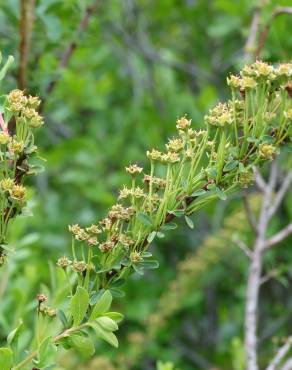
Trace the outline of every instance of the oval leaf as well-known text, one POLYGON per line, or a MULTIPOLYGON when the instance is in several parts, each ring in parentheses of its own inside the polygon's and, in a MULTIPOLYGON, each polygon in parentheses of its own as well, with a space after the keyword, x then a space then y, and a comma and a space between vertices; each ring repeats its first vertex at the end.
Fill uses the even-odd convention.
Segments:
POLYGON ((102 315, 108 311, 111 305, 112 301, 112 296, 109 290, 106 290, 99 299, 94 307, 90 316, 90 320, 95 320, 97 317, 102 315))
POLYGON ((86 314, 89 302, 89 296, 87 290, 86 290, 82 287, 78 286, 75 294, 72 298, 70 303, 71 313, 73 317, 73 326, 77 326, 81 323, 84 318, 86 314))
POLYGON ((10 370, 13 364, 13 353, 11 349, 9 348, 0 348, 0 358, 1 370, 10 370))
POLYGON ((118 330, 118 326, 115 321, 110 318, 106 316, 102 316, 98 318, 97 317, 96 322, 105 330, 110 331, 114 331, 118 330))

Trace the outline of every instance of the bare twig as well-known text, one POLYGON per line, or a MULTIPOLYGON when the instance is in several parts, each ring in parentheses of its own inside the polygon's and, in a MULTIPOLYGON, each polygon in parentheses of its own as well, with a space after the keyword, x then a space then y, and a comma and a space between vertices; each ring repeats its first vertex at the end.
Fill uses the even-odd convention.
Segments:
POLYGON ((26 74, 30 48, 34 18, 35 0, 20 0, 20 12, 19 35, 20 39, 19 50, 19 57, 18 82, 18 87, 23 90, 26 86, 26 74))
MULTIPOLYGON (((60 59, 59 66, 59 70, 61 70, 66 67, 69 61, 69 60, 77 46, 81 36, 87 28, 89 23, 89 21, 97 6, 98 1, 93 1, 93 3, 86 8, 83 17, 82 17, 75 33, 74 39, 71 41, 65 50, 60 59)), ((57 75, 49 84, 46 91, 48 95, 49 94, 53 91, 58 80, 57 75)))
POLYGON ((292 14, 292 7, 277 7, 273 12, 270 18, 266 23, 259 37, 259 43, 256 52, 256 58, 259 58, 266 42, 270 29, 272 23, 274 19, 280 15, 285 14, 292 14))
POLYGON ((264 249, 266 250, 279 243, 289 236, 292 232, 292 223, 290 223, 284 228, 268 240, 265 243, 264 249))
POLYGON ((139 54, 143 57, 148 60, 188 74, 193 77, 203 76, 204 78, 209 79, 209 76, 203 71, 198 69, 196 65, 192 63, 188 63, 180 61, 174 59, 170 59, 166 58, 157 51, 152 46, 149 42, 141 41, 141 36, 139 41, 136 37, 131 35, 121 26, 116 23, 108 23, 117 36, 122 37, 123 42, 127 45, 127 47, 133 50, 139 54))
POLYGON ((256 239, 249 269, 247 287, 246 298, 245 321, 245 347, 247 367, 250 370, 258 370, 257 355, 257 322, 258 304, 259 290, 261 283, 261 277, 266 230, 269 222, 268 212, 274 188, 276 183, 277 173, 277 166, 275 160, 271 165, 271 170, 269 180, 264 190, 262 205, 259 218, 258 231, 256 239))
POLYGON ((247 257, 251 259, 252 257, 252 252, 245 243, 241 240, 237 238, 233 238, 234 243, 242 250, 247 257))
POLYGON ((266 183, 262 176, 261 175, 259 171, 255 166, 253 169, 255 177, 255 182, 258 188, 263 192, 264 192, 266 187, 266 183))
POLYGON ((291 370, 292 368, 292 358, 289 358, 283 365, 281 368, 281 370, 291 370))
POLYGON ((256 43, 258 31, 259 26, 260 22, 261 9, 257 6, 254 11, 249 31, 249 33, 244 49, 244 57, 245 61, 250 61, 248 60, 252 59, 254 53, 256 49, 256 43))
POLYGON ((282 201, 292 182, 292 171, 290 171, 283 182, 282 186, 280 188, 275 197, 274 202, 270 208, 269 213, 269 217, 270 217, 276 212, 282 201))
POLYGON ((260 282, 261 285, 265 284, 267 282, 271 279, 277 276, 280 272, 278 269, 273 269, 271 270, 265 275, 261 277, 260 282))
POLYGON ((292 336, 290 336, 282 347, 280 347, 275 356, 269 365, 266 369, 267 370, 276 370, 277 367, 288 353, 292 345, 292 336))

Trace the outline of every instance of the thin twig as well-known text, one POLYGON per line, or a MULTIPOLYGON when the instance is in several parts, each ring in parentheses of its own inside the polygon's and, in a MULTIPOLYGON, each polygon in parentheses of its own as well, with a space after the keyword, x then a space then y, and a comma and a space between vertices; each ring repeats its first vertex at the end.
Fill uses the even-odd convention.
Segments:
POLYGON ((273 12, 270 18, 266 23, 259 37, 259 43, 256 52, 256 58, 259 58, 264 47, 270 30, 271 25, 274 19, 280 15, 285 14, 292 14, 292 7, 277 7, 273 12))
POLYGON ((244 57, 245 61, 248 61, 254 58, 252 58, 254 53, 256 49, 256 42, 260 21, 261 9, 257 6, 254 11, 249 31, 249 33, 244 49, 244 57))
POLYGON ((264 192, 266 188, 266 184, 267 185, 265 181, 261 175, 259 171, 255 166, 253 169, 255 177, 255 182, 259 190, 262 190, 260 191, 264 192))
POLYGON ((292 368, 292 358, 289 358, 282 366, 280 370, 291 370, 292 368))
POLYGON ((281 347, 280 347, 275 356, 269 365, 266 369, 267 370, 276 370, 277 367, 288 353, 292 345, 292 336, 289 336, 285 344, 281 347))
POLYGON ((279 243, 289 236, 291 233, 292 235, 292 223, 290 223, 284 228, 268 240, 265 243, 264 250, 270 249, 273 246, 279 243))
POLYGON ((292 171, 289 171, 288 175, 285 178, 282 185, 276 195, 273 203, 269 210, 269 217, 270 217, 276 212, 280 205, 282 201, 292 182, 292 171))
MULTIPOLYGON (((65 50, 60 59, 59 66, 59 71, 65 68, 68 64, 69 60, 77 46, 81 36, 87 28, 91 17, 97 7, 98 1, 93 1, 93 3, 86 8, 83 17, 82 17, 75 33, 74 39, 70 42, 68 46, 65 50)), ((54 89, 58 80, 58 79, 57 75, 54 79, 52 79, 48 86, 46 90, 47 95, 51 93, 54 89)))
POLYGON ((262 276, 260 280, 260 284, 262 285, 269 281, 271 279, 277 276, 280 272, 278 269, 273 269, 266 274, 267 275, 262 276))
POLYGON ((237 238, 233 238, 234 243, 242 250, 247 257, 251 259, 252 257, 252 252, 245 243, 241 240, 237 238))

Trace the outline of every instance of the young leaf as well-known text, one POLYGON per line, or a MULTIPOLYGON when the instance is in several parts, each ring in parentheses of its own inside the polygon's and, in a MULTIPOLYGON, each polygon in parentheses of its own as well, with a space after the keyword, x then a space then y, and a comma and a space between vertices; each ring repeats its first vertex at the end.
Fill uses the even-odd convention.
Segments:
POLYGON ((112 301, 112 296, 109 290, 106 290, 99 299, 94 307, 90 316, 89 320, 95 320, 97 317, 102 315, 108 311, 111 305, 112 301))
POLYGON ((91 296, 90 301, 91 302, 89 302, 91 306, 95 305, 102 295, 104 291, 102 288, 101 290, 100 290, 97 292, 96 292, 91 296))
POLYGON ((21 320, 20 319, 19 325, 13 330, 8 334, 7 338, 7 342, 11 347, 15 342, 16 344, 20 333, 20 331, 23 325, 23 321, 21 320))
POLYGON ((139 212, 137 216, 138 219, 146 226, 153 226, 152 220, 151 220, 149 216, 143 213, 139 212))
POLYGON ((226 172, 231 171, 237 167, 239 162, 238 160, 232 160, 228 162, 227 162, 223 168, 224 169, 222 170, 226 172))
POLYGON ((110 331, 114 331, 118 330, 118 326, 115 321, 110 318, 106 316, 102 316, 98 318, 97 317, 96 322, 105 330, 110 331))
POLYGON ((202 189, 198 189, 200 190, 197 190, 190 195, 193 197, 197 197, 205 194, 206 192, 206 190, 202 189))
POLYGON ((125 296, 125 292, 122 290, 118 288, 112 287, 109 289, 113 297, 117 298, 121 298, 125 296))
POLYGON ((155 260, 144 260, 139 263, 139 266, 145 269, 155 269, 159 267, 159 262, 155 260))
POLYGON ((192 229, 194 229, 194 224, 191 218, 187 216, 185 216, 185 219, 188 226, 192 229))
POLYGON ((175 223, 169 223, 162 225, 161 230, 164 231, 172 230, 177 228, 177 224, 175 223))
POLYGON ((88 306, 89 302, 89 295, 87 291, 83 287, 79 286, 78 285, 75 295, 72 297, 70 305, 71 311, 73 318, 73 326, 77 326, 81 323, 84 318, 87 311, 88 306))
POLYGON ((183 216, 184 214, 184 210, 174 210, 172 211, 168 211, 168 213, 172 214, 177 217, 179 218, 183 216))
POLYGON ((157 232, 156 231, 152 231, 148 236, 147 239, 148 243, 151 243, 154 239, 157 234, 157 232))
POLYGON ((141 253, 141 257, 146 258, 153 256, 152 255, 152 253, 148 251, 145 251, 141 253))
POLYGON ((91 339, 82 335, 77 334, 73 334, 68 338, 68 342, 71 346, 73 348, 85 359, 91 357, 95 352, 95 348, 93 343, 91 339))
POLYGON ((113 333, 103 329, 97 322, 89 322, 88 325, 94 329, 98 337, 99 337, 107 342, 113 346, 117 348, 118 346, 118 340, 116 336, 113 333))
POLYGON ((68 326, 68 321, 64 312, 60 309, 57 311, 57 315, 62 323, 64 328, 67 328, 68 326))
POLYGON ((227 198, 227 197, 224 191, 220 189, 217 187, 216 186, 216 190, 215 188, 216 193, 221 200, 226 200, 227 198))
POLYGON ((117 312, 108 312, 104 315, 110 318, 118 323, 123 320, 123 316, 124 317, 121 313, 117 312))
POLYGON ((132 265, 135 271, 136 272, 140 275, 143 275, 144 273, 143 269, 140 263, 138 264, 139 263, 136 263, 132 264, 132 265))
POLYGON ((11 349, 9 348, 0 348, 0 358, 1 370, 10 370, 13 364, 13 353, 11 349))
POLYGON ((38 359, 33 362, 37 364, 38 368, 45 368, 54 363, 54 360, 56 351, 56 347, 52 342, 52 337, 48 335, 41 343, 38 349, 38 359))

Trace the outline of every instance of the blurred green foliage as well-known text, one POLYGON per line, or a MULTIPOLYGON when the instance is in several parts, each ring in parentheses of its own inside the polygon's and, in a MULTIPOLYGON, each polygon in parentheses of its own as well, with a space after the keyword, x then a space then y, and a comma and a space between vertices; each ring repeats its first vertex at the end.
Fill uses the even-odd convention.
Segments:
MULTIPOLYGON (((56 297, 50 297, 52 304, 58 304, 58 294, 62 294, 62 276, 52 276, 50 266, 69 249, 69 237, 66 230, 68 223, 90 224, 104 215, 106 207, 112 203, 119 187, 125 179, 124 167, 130 162, 143 160, 146 148, 159 146, 174 133, 174 124, 177 117, 187 113, 197 127, 201 127, 203 114, 217 101, 225 97, 225 78, 228 73, 238 70, 244 62, 244 48, 256 6, 261 5, 261 25, 267 23, 275 6, 289 6, 292 1, 208 0, 131 0, 98 2, 90 18, 88 26, 79 36, 76 30, 91 0, 38 0, 36 4, 32 38, 27 68, 27 91, 32 94, 38 93, 44 101, 43 112, 47 124, 39 135, 41 156, 46 158, 46 170, 31 186, 31 199, 29 204, 34 216, 18 219, 9 238, 16 251, 10 258, 10 263, 0 273, 0 340, 5 339, 8 332, 17 326, 21 316, 25 321, 25 328, 29 327, 35 307, 34 296, 40 291, 46 290, 45 285, 58 288, 56 297), (77 46, 64 69, 59 69, 59 61, 69 44, 74 41, 77 46), (50 92, 51 81, 57 81, 50 92)), ((159 328, 141 354, 150 315, 158 315, 163 308, 158 303, 171 289, 168 284, 176 279, 176 265, 199 247, 207 236, 223 227, 226 216, 241 208, 241 196, 237 195, 227 201, 215 202, 195 219, 195 230, 189 230, 183 226, 154 245, 154 251, 160 262, 161 268, 142 277, 135 276, 127 283, 126 298, 119 299, 119 309, 125 313, 126 319, 119 334, 120 347, 117 351, 97 342, 97 357, 85 364, 77 355, 67 354, 60 359, 60 369, 155 369, 157 360, 173 362, 181 370, 210 368, 214 364, 223 369, 242 370, 243 305, 246 274, 245 257, 234 250, 230 259, 223 253, 212 266, 202 267, 199 286, 189 284, 185 298, 175 302, 178 307, 167 320, 167 325, 159 328), (137 356, 140 360, 136 363, 131 360, 137 356)), ((266 269, 281 265, 284 273, 276 280, 270 281, 262 287, 260 325, 260 343, 263 362, 273 347, 271 339, 275 334, 286 335, 286 328, 291 327, 291 273, 286 270, 291 258, 288 241, 268 255, 266 269)), ((7 91, 17 85, 20 11, 18 0, 0 1, 0 48, 5 56, 15 54, 16 62, 6 85, 7 91)), ((273 21, 262 55, 264 59, 273 62, 291 60, 292 40, 288 31, 292 29, 292 16, 283 14, 273 21)), ((292 217, 291 193, 285 201, 279 216, 272 221, 271 233, 292 217)), ((172 369, 171 365, 161 363, 157 369, 172 369)))

